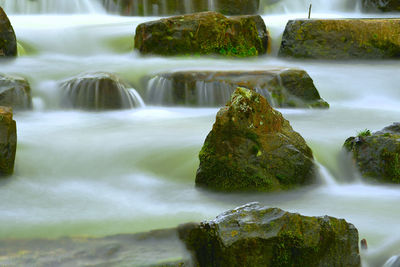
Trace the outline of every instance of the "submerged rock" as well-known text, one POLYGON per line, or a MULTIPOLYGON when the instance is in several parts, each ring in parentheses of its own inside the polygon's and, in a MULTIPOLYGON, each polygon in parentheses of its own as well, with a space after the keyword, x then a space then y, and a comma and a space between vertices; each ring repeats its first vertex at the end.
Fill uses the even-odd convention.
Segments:
POLYGON ((232 94, 239 85, 253 90, 265 97, 273 107, 295 107, 304 108, 308 107, 319 108, 326 108, 330 106, 320 96, 311 78, 306 71, 298 69, 280 68, 258 71, 182 71, 167 73, 162 73, 152 78, 148 84, 147 99, 149 103, 160 105, 210 106, 221 106, 228 102, 232 94))
POLYGON ((358 231, 354 226, 343 219, 339 219, 327 216, 323 217, 309 217, 298 214, 286 212, 280 209, 263 207, 256 203, 251 203, 223 213, 214 220, 203 222, 199 224, 187 224, 179 227, 180 237, 186 244, 188 249, 191 250, 200 267, 218 266, 223 267, 243 266, 262 267, 304 266, 311 267, 336 266, 361 267, 358 243, 358 231))
POLYGON ((371 132, 367 130, 359 133, 359 135, 355 137, 351 137, 346 140, 344 144, 344 148, 351 153, 355 164, 364 177, 373 181, 400 184, 400 123, 394 123, 394 124, 372 134, 371 132))
POLYGON ((17 56, 17 43, 15 34, 12 26, 6 14, 2 8, 0 6, 0 58, 3 57, 13 57, 17 56))
POLYGON ((362 5, 363 11, 368 12, 374 12, 378 11, 385 12, 399 12, 400 10, 400 1, 396 0, 384 0, 386 1, 378 0, 362 0, 362 5))
POLYGON ((32 104, 31 91, 30 86, 27 80, 21 77, 6 75, 0 73, 0 106, 9 106, 16 110, 24 110, 32 108, 32 104))
POLYGON ((280 49, 279 56, 284 57, 324 59, 387 59, 400 57, 400 26, 400 19, 317 19, 313 20, 293 20, 289 21, 284 32, 280 49))
POLYGON ((17 141, 16 123, 13 117, 12 109, 8 107, 0 107, 0 176, 8 176, 12 174, 14 170, 14 165, 16 153, 17 141))
POLYGON ((99 72, 97 73, 93 73, 85 74, 72 78, 61 83, 60 87, 62 91, 62 100, 61 105, 65 108, 72 108, 90 110, 101 110, 126 109, 143 106, 143 102, 137 92, 133 89, 128 87, 115 75, 108 73, 99 72))
POLYGON ((135 49, 144 54, 155 54, 168 56, 175 55, 192 55, 203 54, 201 55, 216 54, 224 56, 244 57, 261 55, 266 53, 268 49, 268 45, 269 35, 263 20, 260 16, 240 16, 228 18, 218 13, 212 12, 203 12, 187 15, 167 18, 140 24, 136 29, 135 42, 135 49))
POLYGON ((283 118, 282 114, 272 108, 264 97, 250 90, 239 87, 232 96, 231 101, 218 112, 215 123, 212 130, 207 137, 199 156, 200 164, 196 177, 196 185, 220 191, 273 191, 289 189, 294 187, 312 182, 314 175, 314 165, 312 152, 302 137, 292 129, 288 121, 283 118))

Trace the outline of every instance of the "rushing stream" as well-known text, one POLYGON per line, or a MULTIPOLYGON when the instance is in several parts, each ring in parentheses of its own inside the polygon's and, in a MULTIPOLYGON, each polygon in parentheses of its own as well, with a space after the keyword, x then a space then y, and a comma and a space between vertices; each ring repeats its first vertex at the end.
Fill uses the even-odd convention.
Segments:
MULTIPOLYGON (((309 1, 285 1, 278 3, 264 19, 274 39, 274 54, 263 57, 240 60, 213 58, 180 58, 142 57, 132 51, 134 31, 139 23, 154 19, 149 17, 125 17, 106 15, 99 2, 93 1, 49 0, 36 3, 26 0, 0 0, 0 4, 8 11, 18 39, 24 46, 27 54, 13 61, 0 63, 0 72, 24 76, 30 81, 33 93, 34 111, 15 113, 18 129, 18 145, 15 175, 11 178, 0 182, 0 239, 90 235, 99 236, 121 233, 131 233, 176 226, 181 223, 212 218, 223 211, 248 202, 254 201, 307 215, 329 215, 346 219, 358 228, 361 237, 368 239, 369 251, 362 254, 363 266, 382 266, 390 257, 400 254, 400 214, 398 210, 400 195, 400 186, 373 185, 362 182, 341 149, 345 139, 367 128, 374 131, 400 120, 399 61, 322 62, 318 61, 289 61, 280 59, 275 56, 281 34, 288 19, 307 16, 309 1), (65 111, 60 108, 58 82, 81 73, 97 71, 113 72, 132 84, 143 97, 147 93, 141 83, 142 76, 167 70, 188 69, 228 69, 244 70, 269 68, 274 66, 299 67, 308 71, 321 95, 332 107, 328 110, 280 110, 293 126, 308 141, 320 166, 319 185, 291 192, 268 194, 217 194, 195 189, 194 183, 199 151, 215 119, 217 108, 189 108, 152 106, 116 112, 99 112, 65 111), (38 15, 25 13, 52 13, 38 15)), ((315 11, 312 17, 361 17, 356 1, 320 0, 314 1, 315 11)))

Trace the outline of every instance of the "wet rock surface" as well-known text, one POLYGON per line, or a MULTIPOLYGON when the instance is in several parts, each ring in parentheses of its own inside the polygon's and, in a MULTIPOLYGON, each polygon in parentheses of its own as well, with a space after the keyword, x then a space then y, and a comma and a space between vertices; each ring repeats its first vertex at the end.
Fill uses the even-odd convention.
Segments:
POLYGON ((13 113, 11 108, 7 107, 0 107, 0 176, 8 176, 13 174, 17 143, 17 136, 16 123, 13 119, 13 113))
POLYGON ((149 103, 161 105, 208 106, 221 106, 228 102, 232 94, 238 86, 245 87, 251 89, 265 97, 273 107, 326 108, 330 106, 320 96, 311 78, 306 71, 300 69, 286 68, 272 68, 274 69, 255 71, 182 71, 166 73, 161 73, 152 78, 148 84, 147 99, 149 103))
POLYGON ((31 89, 29 84, 27 80, 21 77, 2 74, 0 72, 0 106, 7 106, 11 107, 15 110, 24 110, 32 108, 32 104, 31 89))
POLYGON ((143 267, 178 267, 191 266, 189 257, 184 246, 178 237, 176 229, 167 229, 138 234, 131 234, 117 235, 100 238, 71 238, 67 237, 53 240, 43 239, 19 240, 0 240, 0 266, 35 266, 39 267, 58 266, 115 266, 120 267, 124 266, 143 267))
POLYGON ((358 231, 354 226, 344 220, 327 216, 321 217, 309 217, 294 213, 290 213, 277 208, 269 208, 261 206, 257 203, 251 203, 223 213, 213 220, 203 222, 199 224, 187 224, 179 227, 180 236, 188 248, 193 253, 193 257, 201 267, 220 266, 250 266, 259 267, 302 266, 312 267, 317 266, 336 266, 357 267, 361 266, 358 244, 358 231))
POLYGON ((269 35, 263 20, 260 16, 240 16, 227 18, 221 14, 214 12, 204 12, 187 15, 172 17, 140 24, 136 29, 135 42, 135 49, 142 54, 153 54, 166 56, 181 55, 216 55, 236 57, 245 57, 261 55, 266 53, 268 49, 268 45, 269 35))
POLYGON ((90 110, 106 110, 127 109, 141 106, 142 102, 139 95, 134 90, 130 88, 114 74, 102 72, 98 72, 94 73, 83 74, 73 78, 64 81, 60 83, 60 88, 62 91, 61 107, 68 108, 90 110))
POLYGON ((362 5, 363 11, 368 12, 374 12, 378 11, 385 12, 400 12, 400 2, 397 0, 384 0, 386 1, 378 0, 362 0, 362 5))
POLYGON ((17 56, 17 43, 15 34, 12 26, 6 14, 2 8, 0 6, 0 58, 5 57, 13 57, 17 56))
POLYGON ((372 133, 367 130, 360 133, 355 137, 351 137, 346 140, 344 144, 344 148, 351 153, 355 164, 363 176, 371 181, 400 184, 400 123, 395 123, 379 131, 372 133))
POLYGON ((306 58, 317 59, 339 59, 343 60, 350 59, 392 59, 400 57, 400 25, 400 19, 313 19, 311 20, 293 20, 289 21, 284 32, 279 53, 280 57, 306 58))
POLYGON ((314 165, 312 152, 301 135, 294 131, 287 120, 283 118, 282 114, 272 108, 264 97, 250 90, 239 87, 232 96, 231 101, 218 112, 213 128, 207 137, 199 155, 200 163, 196 177, 196 185, 206 188, 221 191, 275 191, 284 190, 311 183, 314 177, 314 165))

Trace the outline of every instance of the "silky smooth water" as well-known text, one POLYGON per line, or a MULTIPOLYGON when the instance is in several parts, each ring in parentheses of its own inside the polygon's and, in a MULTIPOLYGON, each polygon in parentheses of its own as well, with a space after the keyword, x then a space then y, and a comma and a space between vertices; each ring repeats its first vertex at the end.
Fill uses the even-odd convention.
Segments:
MULTIPOLYGON (((176 226, 181 223, 213 218, 222 211, 253 201, 307 215, 329 215, 346 219, 357 227, 361 237, 368 240, 369 250, 361 255, 365 266, 382 266, 391 256, 400 254, 400 214, 398 210, 400 187, 395 185, 378 185, 363 183, 341 148, 345 139, 367 128, 374 131, 400 120, 400 77, 398 73, 400 61, 331 62, 282 60, 273 55, 240 60, 233 60, 208 57, 204 58, 176 57, 142 57, 131 50, 135 28, 139 23, 155 18, 123 17, 98 14, 42 15, 11 15, 10 19, 19 39, 29 53, 10 62, 1 62, 0 72, 25 76, 31 82, 35 110, 14 114, 18 127, 18 145, 15 175, 9 179, 0 181, 0 239, 90 235, 97 236, 120 233, 131 233, 176 226), (296 130, 301 133, 313 150, 319 166, 318 185, 284 193, 228 194, 207 192, 193 187, 198 161, 197 155, 215 119, 217 108, 148 107, 115 112, 100 112, 64 111, 59 106, 60 93, 57 85, 59 81, 83 72, 106 71, 116 73, 145 95, 140 81, 143 76, 169 70, 200 69, 264 69, 277 66, 305 68, 313 79, 321 95, 332 107, 328 110, 280 110, 296 130)), ((301 11, 282 16, 275 14, 263 16, 275 40, 273 45, 278 46, 280 36, 288 19, 307 16, 301 11)), ((327 17, 362 16, 358 13, 343 13, 323 11, 314 16, 327 17)))

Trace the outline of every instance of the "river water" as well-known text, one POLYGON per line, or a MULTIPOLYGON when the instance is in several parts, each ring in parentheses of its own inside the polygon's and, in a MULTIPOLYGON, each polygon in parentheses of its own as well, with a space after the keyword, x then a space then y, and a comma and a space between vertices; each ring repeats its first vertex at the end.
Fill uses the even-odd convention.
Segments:
MULTIPOLYGON (((382 266, 391 256, 400 254, 400 215, 398 207, 400 199, 400 187, 393 185, 373 185, 362 182, 341 148, 345 139, 367 128, 374 131, 400 120, 399 61, 326 62, 281 60, 275 56, 285 24, 289 18, 307 17, 308 3, 294 4, 292 0, 280 3, 263 16, 274 38, 272 55, 256 58, 237 60, 214 58, 182 58, 142 57, 132 51, 133 35, 137 24, 156 18, 142 17, 125 17, 106 15, 96 1, 39 1, 43 6, 31 6, 31 1, 13 0, 20 6, 12 6, 8 0, 0 0, 0 4, 7 8, 18 39, 28 52, 14 61, 1 63, 0 72, 25 76, 30 81, 34 100, 34 111, 15 113, 18 129, 18 145, 15 176, 0 182, 0 239, 15 238, 54 238, 64 236, 103 236, 111 234, 140 232, 153 229, 173 227, 181 223, 213 218, 222 211, 253 201, 307 215, 329 215, 346 219, 357 227, 361 238, 367 238, 369 250, 362 253, 363 266, 382 266), (147 92, 139 85, 143 76, 167 70, 188 69, 229 69, 239 70, 262 69, 278 66, 302 68, 309 72, 321 95, 332 107, 328 110, 280 110, 312 148, 319 165, 319 185, 285 193, 227 194, 208 192, 194 188, 195 173, 199 163, 197 155, 215 120, 217 108, 194 108, 150 106, 124 111, 98 113, 61 110, 57 82, 83 72, 103 71, 114 72, 130 83, 144 96, 147 92), (46 13, 42 14, 23 14, 19 13, 46 13)), ((314 1, 315 10, 312 17, 361 17, 356 3, 348 5, 346 1, 321 1, 314 1)))

